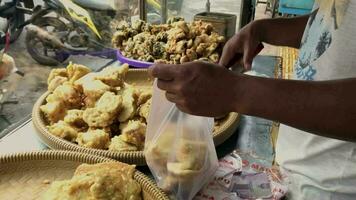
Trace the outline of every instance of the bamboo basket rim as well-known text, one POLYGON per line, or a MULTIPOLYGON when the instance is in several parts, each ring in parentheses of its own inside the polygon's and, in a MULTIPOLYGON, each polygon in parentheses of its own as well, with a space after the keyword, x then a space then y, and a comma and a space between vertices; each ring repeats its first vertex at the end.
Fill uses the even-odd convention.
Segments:
MULTIPOLYGON (((99 149, 95 149, 83 147, 76 144, 53 135, 49 132, 43 119, 43 115, 40 110, 40 106, 42 105, 49 93, 48 90, 38 99, 34 105, 32 112, 32 121, 36 130, 36 133, 43 143, 44 142, 48 147, 56 149, 60 149, 79 152, 102 156, 113 158, 126 163, 139 165, 140 166, 146 165, 146 163, 143 151, 112 151, 99 149)), ((215 145, 217 146, 223 142, 233 134, 235 130, 239 123, 240 115, 236 113, 229 113, 228 117, 221 126, 219 126, 217 130, 213 132, 213 137, 215 145), (227 131, 232 128, 234 130, 227 131)), ((147 73, 148 69, 130 69, 129 72, 136 72, 147 73)))

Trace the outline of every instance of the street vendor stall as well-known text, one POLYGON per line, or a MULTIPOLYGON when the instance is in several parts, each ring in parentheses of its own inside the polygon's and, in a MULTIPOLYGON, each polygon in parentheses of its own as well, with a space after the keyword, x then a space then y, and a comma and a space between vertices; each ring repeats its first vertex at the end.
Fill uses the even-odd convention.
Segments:
MULTIPOLYGON (((155 63, 180 64, 197 60, 215 63, 219 61, 224 43, 239 29, 238 24, 240 1, 172 1, 166 0, 114 1, 104 6, 95 4, 87 5, 85 1, 58 1, 61 12, 57 12, 49 1, 35 2, 36 11, 45 12, 44 18, 30 21, 22 37, 10 45, 9 54, 13 56, 17 67, 24 70, 24 80, 12 76, 1 84, 12 89, 6 96, 7 100, 16 99, 10 104, 2 105, 0 114, 4 119, 0 140, 0 199, 84 199, 88 198, 99 199, 255 199, 259 198, 272 199, 282 198, 287 190, 274 163, 273 134, 276 130, 273 121, 232 113, 216 118, 201 118, 180 112, 177 108, 166 111, 161 107, 168 104, 158 102, 153 78, 148 75, 147 68, 155 63), (94 14, 103 15, 105 8, 112 19, 101 17, 99 26, 94 14), (66 17, 71 24, 60 22, 60 18, 52 16, 66 17), (105 26, 105 20, 109 20, 111 28, 105 26), (112 15, 112 9, 119 11, 112 15)), ((248 75, 278 78, 282 75, 282 59, 275 56, 257 56, 248 75)), ((27 13, 33 14, 34 10, 28 9, 27 13)), ((236 68, 235 73, 242 73, 236 68)))

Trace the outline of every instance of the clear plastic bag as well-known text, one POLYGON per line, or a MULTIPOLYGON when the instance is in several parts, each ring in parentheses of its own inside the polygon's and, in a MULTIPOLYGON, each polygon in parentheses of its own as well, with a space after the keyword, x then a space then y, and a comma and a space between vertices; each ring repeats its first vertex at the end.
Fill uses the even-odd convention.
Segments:
POLYGON ((182 112, 172 103, 167 100, 164 92, 158 89, 155 81, 150 114, 146 134, 145 147, 145 155, 147 163, 156 180, 158 186, 175 198, 179 200, 187 200, 192 199, 201 188, 212 179, 215 172, 218 166, 218 161, 213 141, 212 135, 214 120, 210 118, 190 115, 182 112))

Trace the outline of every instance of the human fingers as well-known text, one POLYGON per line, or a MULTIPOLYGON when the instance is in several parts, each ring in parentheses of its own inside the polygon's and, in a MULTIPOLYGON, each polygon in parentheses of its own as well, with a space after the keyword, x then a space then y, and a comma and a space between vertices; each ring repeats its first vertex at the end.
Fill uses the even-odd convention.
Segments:
POLYGON ((164 80, 165 80, 169 81, 174 79, 177 74, 177 67, 179 67, 178 65, 160 64, 155 64, 149 68, 148 73, 152 76, 159 79, 164 80))

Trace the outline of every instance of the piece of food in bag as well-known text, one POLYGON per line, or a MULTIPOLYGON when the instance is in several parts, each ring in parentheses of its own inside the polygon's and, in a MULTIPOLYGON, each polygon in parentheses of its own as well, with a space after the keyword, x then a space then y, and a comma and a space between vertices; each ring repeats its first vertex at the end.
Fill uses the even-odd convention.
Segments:
POLYGON ((87 74, 91 72, 91 69, 83 65, 78 64, 74 64, 70 62, 70 63, 66 68, 69 80, 69 81, 72 85, 74 82, 82 77, 87 74))
POLYGON ((151 161, 153 162, 155 166, 155 170, 156 170, 158 174, 163 174, 167 175, 168 173, 167 168, 167 164, 169 156, 171 152, 171 149, 173 145, 173 141, 172 138, 174 138, 174 134, 175 132, 173 128, 169 130, 169 125, 167 125, 165 133, 160 135, 156 140, 150 142, 146 142, 145 151, 146 159, 151 161))
POLYGON ((93 200, 104 200, 108 199, 115 200, 142 200, 141 187, 133 178, 135 170, 135 166, 117 162, 106 162, 108 163, 88 164, 81 164, 76 170, 73 177, 71 179, 62 181, 56 181, 52 183, 47 191, 43 194, 42 199, 45 200, 61 200, 65 199, 76 200, 88 199, 93 200))
POLYGON ((124 141, 122 135, 118 135, 120 136, 114 136, 111 140, 111 142, 109 146, 109 150, 114 151, 137 151, 139 150, 138 147, 134 145, 124 141))
POLYGON ((86 123, 91 127, 99 127, 104 128, 102 127, 107 127, 113 123, 115 118, 115 115, 111 113, 106 112, 98 109, 99 108, 88 108, 84 111, 83 116, 83 118, 86 123))
POLYGON ((98 129, 89 129, 88 131, 83 133, 84 132, 79 133, 77 138, 76 141, 77 143, 78 141, 78 145, 83 146, 88 148, 105 149, 108 147, 110 141, 110 137, 109 133, 105 132, 104 130, 98 129))
POLYGON ((56 123, 49 126, 48 127, 49 132, 54 135, 61 138, 74 142, 77 138, 78 134, 78 130, 67 123, 61 120, 56 123))
POLYGON ((129 69, 129 65, 128 64, 124 64, 120 67, 116 67, 112 66, 104 68, 104 69, 96 74, 95 79, 98 80, 99 80, 108 85, 112 87, 123 86, 125 77, 129 69))
POLYGON ((122 140, 128 143, 132 144, 136 146, 140 149, 143 149, 145 139, 146 125, 146 124, 139 121, 130 120, 127 124, 127 125, 123 127, 121 134, 122 138, 122 140))
POLYGON ((44 105, 40 106, 40 110, 44 113, 47 119, 49 120, 50 124, 52 124, 58 122, 58 121, 63 119, 66 114, 67 111, 65 106, 63 102, 59 101, 55 101, 53 102, 49 102, 44 105))
POLYGON ((136 112, 136 108, 137 92, 132 86, 126 86, 121 90, 118 92, 120 93, 123 99, 123 104, 121 112, 119 113, 118 120, 120 122, 124 122, 130 119, 134 116, 136 112))
POLYGON ((96 103, 96 104, 95 108, 101 111, 106 112, 107 112, 112 115, 116 115, 122 108, 122 97, 118 95, 114 95, 116 94, 112 92, 105 92, 96 103))

